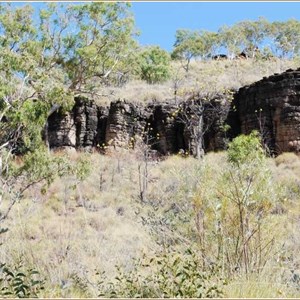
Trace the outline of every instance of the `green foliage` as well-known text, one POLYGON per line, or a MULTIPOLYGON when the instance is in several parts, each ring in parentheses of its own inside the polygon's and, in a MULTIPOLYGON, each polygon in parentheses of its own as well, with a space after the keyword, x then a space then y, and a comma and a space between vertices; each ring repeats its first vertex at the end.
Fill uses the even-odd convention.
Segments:
POLYGON ((42 148, 39 148, 32 152, 27 153, 23 158, 23 164, 19 167, 17 167, 14 173, 14 176, 26 176, 26 178, 29 182, 34 183, 42 180, 42 179, 46 181, 48 186, 52 183, 57 176, 61 177, 67 173, 70 169, 70 165, 66 157, 57 157, 53 156, 42 148))
POLYGON ((23 7, 15 8, 8 4, 0 4, 0 156, 1 164, 0 175, 5 180, 0 182, 0 195, 4 195, 10 203, 9 208, 0 219, 5 218, 15 202, 23 197, 23 193, 31 186, 43 182, 47 187, 56 177, 74 171, 80 181, 87 173, 87 163, 80 163, 75 171, 66 158, 50 156, 42 138, 42 132, 46 129, 47 119, 57 109, 64 111, 70 108, 74 102, 74 96, 87 93, 92 96, 97 83, 103 84, 102 79, 106 80, 119 63, 125 61, 133 47, 133 20, 128 11, 130 5, 126 3, 96 3, 66 6, 50 3, 47 8, 40 11, 39 18, 33 18, 34 10, 28 5, 23 7), (26 154, 21 162, 16 160, 15 153, 26 154))
POLYGON ((271 249, 274 241, 273 236, 267 233, 267 219, 272 208, 278 200, 278 195, 269 169, 267 165, 263 149, 261 145, 259 136, 256 131, 247 136, 242 135, 234 139, 229 145, 227 156, 230 164, 220 180, 217 190, 217 199, 215 216, 218 227, 219 254, 224 258, 227 257, 228 271, 231 272, 237 271, 247 274, 254 272, 261 272, 271 254, 271 249))
POLYGON ((239 22, 230 26, 222 26, 217 32, 197 31, 182 29, 177 30, 175 39, 174 48, 172 55, 172 59, 178 59, 184 62, 183 67, 188 72, 191 59, 199 57, 203 59, 211 57, 216 53, 221 53, 225 48, 227 52, 227 56, 231 59, 238 57, 240 53, 244 52, 249 58, 269 58, 275 56, 290 58, 296 57, 299 53, 300 49, 299 38, 299 30, 300 22, 294 19, 291 19, 284 22, 270 22, 262 17, 257 20, 247 20, 239 22))
POLYGON ((14 8, 9 4, 0 4, 0 98, 1 106, 0 117, 4 116, 9 120, 9 124, 1 124, 0 130, 7 131, 6 140, 0 141, 3 145, 9 139, 14 145, 21 140, 27 150, 35 149, 40 141, 40 134, 53 107, 60 107, 64 110, 70 108, 74 102, 74 96, 87 93, 91 99, 96 94, 95 89, 100 89, 103 84, 109 82, 109 78, 121 65, 121 71, 128 69, 125 63, 127 58, 134 51, 136 44, 133 39, 134 33, 133 20, 129 12, 130 5, 126 3, 96 3, 76 5, 59 5, 51 3, 47 8, 40 11, 39 18, 33 18, 34 9, 28 5, 23 7, 14 8))
POLYGON ((300 21, 293 19, 291 19, 285 22, 274 22, 272 25, 271 33, 274 39, 275 44, 278 52, 281 57, 294 57, 299 54, 300 50, 300 21))
POLYGON ((91 161, 89 155, 82 155, 76 163, 73 169, 72 173, 76 176, 77 180, 82 181, 84 180, 90 175, 92 167, 91 161))
POLYGON ((0 264, 0 296, 6 298, 33 298, 38 297, 39 293, 44 289, 44 280, 40 276, 39 272, 33 269, 24 268, 22 261, 16 265, 11 267, 4 264, 0 264))
POLYGON ((228 158, 230 162, 238 166, 256 161, 260 162, 264 157, 264 151, 261 145, 261 141, 258 132, 254 131, 248 135, 241 135, 237 137, 229 144, 228 151, 228 158))
POLYGON ((151 258, 144 258, 135 262, 132 270, 128 272, 118 267, 118 274, 113 282, 108 285, 103 285, 103 281, 98 284, 100 292, 99 296, 110 297, 143 298, 175 298, 179 297, 198 298, 213 298, 222 296, 222 288, 226 281, 222 280, 217 267, 212 265, 208 267, 204 270, 201 258, 195 251, 189 249, 182 253, 168 251, 167 253, 155 256, 151 258))
POLYGON ((214 51, 218 46, 218 42, 219 42, 217 34, 212 32, 204 31, 199 32, 197 31, 193 31, 180 29, 176 31, 176 40, 174 45, 174 49, 171 55, 172 59, 178 59, 185 63, 183 66, 186 71, 189 71, 189 66, 192 59, 197 57, 206 58, 212 55, 214 51))
POLYGON ((127 3, 93 3, 91 4, 77 5, 69 6, 68 10, 70 25, 76 28, 71 35, 69 32, 62 40, 62 44, 65 50, 60 55, 60 59, 63 60, 62 65, 65 68, 71 82, 71 88, 82 90, 82 87, 92 78, 98 77, 100 80, 108 77, 112 71, 116 69, 118 64, 123 61, 124 62, 134 47, 134 43, 131 37, 134 35, 133 28, 133 20, 129 13, 128 9, 130 5, 127 3))
POLYGON ((170 58, 169 53, 157 46, 152 46, 146 48, 141 52, 139 61, 140 75, 141 79, 146 81, 147 83, 152 84, 159 83, 164 81, 168 79, 170 75, 170 58))
POLYGON ((177 59, 185 61, 185 63, 184 67, 187 72, 189 70, 189 66, 191 59, 200 55, 202 46, 202 42, 197 32, 192 32, 188 30, 177 30, 176 33, 176 40, 174 45, 174 49, 171 55, 172 59, 177 59))

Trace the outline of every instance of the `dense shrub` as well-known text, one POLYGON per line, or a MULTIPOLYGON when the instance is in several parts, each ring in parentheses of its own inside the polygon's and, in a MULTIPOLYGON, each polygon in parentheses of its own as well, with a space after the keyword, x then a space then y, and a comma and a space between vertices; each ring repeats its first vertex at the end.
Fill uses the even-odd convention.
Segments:
POLYGON ((208 266, 204 269, 203 261, 197 252, 189 249, 183 253, 170 251, 164 254, 155 256, 151 258, 144 258, 135 262, 132 270, 128 272, 120 268, 117 276, 114 281, 107 285, 103 285, 103 281, 99 283, 100 296, 110 297, 141 298, 174 298, 178 297, 199 298, 209 298, 220 297, 223 293, 222 291, 223 285, 227 283, 221 277, 219 273, 219 268, 214 265, 208 266))
POLYGON ((153 46, 146 48, 141 52, 140 61, 140 73, 141 79, 146 81, 147 83, 152 84, 159 83, 164 81, 168 79, 170 75, 170 57, 169 53, 157 46, 153 46))

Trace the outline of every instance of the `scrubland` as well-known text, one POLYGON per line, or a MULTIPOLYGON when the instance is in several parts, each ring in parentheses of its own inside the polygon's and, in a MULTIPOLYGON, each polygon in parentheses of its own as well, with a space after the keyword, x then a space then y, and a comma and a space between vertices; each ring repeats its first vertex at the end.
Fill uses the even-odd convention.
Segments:
MULTIPOLYGON (((300 244, 300 158, 292 153, 284 153, 275 158, 263 155, 249 141, 248 149, 240 149, 242 144, 237 143, 234 150, 207 154, 200 160, 180 154, 156 159, 145 158, 145 149, 141 147, 134 150, 116 149, 105 154, 76 152, 53 152, 53 156, 67 155, 73 163, 85 156, 88 166, 89 174, 83 181, 70 175, 55 180, 46 191, 42 185, 35 184, 19 202, 15 204, 8 217, 2 224, 0 258, 11 273, 2 273, 2 295, 10 297, 16 295, 13 284, 18 287, 28 287, 27 296, 50 297, 183 297, 237 297, 241 298, 286 297, 298 297, 300 292, 299 254, 300 244)), ((165 83, 154 85, 135 80, 129 81, 125 86, 103 89, 104 94, 110 94, 110 100, 121 98, 136 102, 161 101, 174 98, 174 87, 178 97, 185 97, 193 88, 210 93, 239 88, 274 73, 300 66, 297 61, 276 60, 270 61, 239 60, 231 61, 192 62, 189 73, 185 73, 178 63, 173 64, 173 77, 165 83)), ((108 104, 108 98, 103 97, 99 102, 108 104)))
MULTIPOLYGON (((263 176, 251 188, 250 198, 259 190, 257 201, 264 201, 264 217, 261 224, 262 230, 259 241, 255 240, 249 253, 254 263, 256 252, 255 247, 263 247, 261 261, 250 271, 230 269, 229 260, 235 259, 230 243, 222 243, 223 254, 217 254, 218 239, 223 237, 216 233, 218 223, 216 218, 219 212, 224 214, 223 222, 224 238, 235 239, 235 234, 231 233, 240 225, 236 218, 234 204, 228 202, 223 212, 218 197, 225 197, 238 178, 228 177, 229 164, 227 152, 209 153, 202 160, 176 155, 157 161, 147 161, 147 187, 145 198, 141 201, 140 194, 139 177, 146 161, 137 159, 137 152, 120 150, 109 155, 89 154, 91 172, 86 180, 75 185, 74 178, 70 177, 55 181, 48 191, 44 194, 36 187, 19 203, 15 207, 5 224, 9 229, 8 233, 2 234, 1 259, 12 265, 20 261, 28 268, 34 268, 45 280, 43 284, 44 289, 39 291, 39 297, 98 297, 105 289, 101 280, 113 281, 118 274, 132 271, 139 273, 142 265, 135 262, 138 258, 144 261, 151 257, 160 257, 171 251, 182 253, 188 249, 204 253, 203 261, 207 264, 215 264, 219 268, 213 281, 218 283, 222 293, 216 296, 235 297, 296 297, 299 293, 300 206, 299 202, 300 186, 300 160, 295 154, 285 153, 275 158, 268 158, 265 166, 266 170, 255 170, 255 176, 263 176), (199 210, 203 213, 203 224, 199 222, 199 210), (270 176, 264 182, 266 171, 270 176), (224 254, 233 256, 228 260, 224 254), (122 271, 118 271, 116 266, 122 267, 122 271), (200 238, 205 234, 204 241, 200 238)), ((75 160, 83 154, 73 152, 70 157, 75 160)), ((136 296, 126 294, 125 289, 119 296, 136 296)))
POLYGON ((134 39, 137 32, 127 3, 95 3, 66 6, 50 5, 38 11, 39 7, 0 5, 0 199, 0 297, 21 298, 31 297, 72 298, 103 297, 141 298, 284 297, 297 297, 300 293, 299 251, 300 247, 300 158, 293 153, 284 153, 277 157, 267 156, 258 133, 236 137, 224 152, 208 153, 198 159, 181 154, 155 158, 148 157, 149 145, 134 145, 135 149, 106 149, 106 154, 63 151, 50 152, 47 146, 48 119, 59 108, 63 113, 73 106, 75 97, 84 97, 106 106, 112 101, 120 99, 140 103, 188 100, 191 95, 204 99, 213 99, 214 94, 232 94, 236 90, 272 74, 299 67, 299 21, 271 22, 264 20, 240 22, 230 27, 223 27, 217 32, 177 30, 173 52, 169 53, 157 46, 140 47, 134 39), (233 60, 213 60, 214 55, 223 49, 233 60))

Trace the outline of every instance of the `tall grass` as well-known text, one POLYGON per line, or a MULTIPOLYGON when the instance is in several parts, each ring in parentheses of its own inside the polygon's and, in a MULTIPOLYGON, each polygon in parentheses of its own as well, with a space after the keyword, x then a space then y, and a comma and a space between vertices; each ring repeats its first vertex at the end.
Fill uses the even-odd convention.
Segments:
MULTIPOLYGON (((8 227, 9 231, 1 235, 0 260, 12 265, 21 258, 29 266, 38 270, 46 280, 45 289, 38 295, 45 297, 95 297, 99 293, 98 282, 101 278, 101 272, 105 271, 107 278, 112 279, 117 273, 116 265, 123 266, 124 270, 130 270, 134 267, 132 258, 154 255, 166 249, 172 249, 179 252, 190 247, 200 247, 195 208, 201 199, 206 201, 204 207, 208 226, 205 233, 207 257, 214 263, 216 239, 213 224, 216 190, 228 188, 228 183, 222 179, 229 167, 226 152, 207 154, 202 161, 191 157, 183 158, 177 154, 160 161, 149 161, 147 198, 144 202, 140 201, 138 180, 140 163, 135 152, 123 151, 105 156, 95 153, 90 155, 92 170, 86 181, 74 187, 74 178, 70 177, 55 182, 44 195, 37 189, 31 190, 21 202, 15 206, 4 226, 8 227)), ((298 158, 289 154, 284 154, 274 159, 268 159, 267 163, 270 170, 272 183, 277 187, 276 194, 268 194, 278 206, 269 212, 265 222, 266 235, 274 235, 275 239, 266 263, 260 273, 252 273, 247 276, 237 272, 224 288, 224 297, 288 297, 297 296, 299 287, 298 276, 300 236, 299 232, 300 206, 297 201, 300 191, 297 187, 300 177, 298 165, 298 158)), ((77 160, 82 154, 76 153, 72 159, 77 160)))

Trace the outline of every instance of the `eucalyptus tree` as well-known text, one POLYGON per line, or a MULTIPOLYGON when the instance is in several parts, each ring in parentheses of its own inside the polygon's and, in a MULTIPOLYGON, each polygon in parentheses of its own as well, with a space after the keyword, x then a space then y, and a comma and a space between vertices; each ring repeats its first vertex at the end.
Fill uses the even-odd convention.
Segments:
POLYGON ((275 49, 277 50, 279 56, 283 58, 293 58, 300 54, 300 22, 295 19, 290 19, 284 22, 272 22, 272 37, 275 45, 275 49))
POLYGON ((178 59, 182 61, 183 67, 188 73, 190 65, 191 60, 198 57, 205 60, 213 55, 220 46, 220 42, 218 34, 213 32, 203 30, 199 31, 193 31, 184 29, 176 30, 176 40, 174 45, 174 49, 171 55, 173 59, 178 59))
POLYGON ((135 33, 133 19, 129 13, 129 3, 93 3, 70 5, 50 3, 45 9, 41 9, 37 15, 33 8, 29 5, 18 7, 7 4, 0 4, 0 196, 9 200, 5 211, 0 212, 0 220, 5 219, 13 204, 23 197, 25 191, 31 186, 39 182, 50 184, 57 175, 62 176, 67 172, 81 172, 85 168, 75 171, 69 162, 62 157, 55 157, 50 155, 42 140, 41 133, 47 123, 47 118, 57 109, 65 110, 73 105, 74 97, 87 93, 91 97, 95 97, 104 81, 118 68, 118 64, 123 63, 122 68, 135 43, 133 38, 135 33), (25 154, 20 162, 16 164, 15 155, 21 152, 25 154))
POLYGON ((223 46, 227 51, 227 56, 231 59, 235 58, 238 54, 242 52, 245 44, 245 36, 243 32, 241 30, 240 26, 236 24, 235 23, 232 27, 225 25, 220 28, 218 32, 220 40, 221 46, 223 46))
POLYGON ((248 56, 252 58, 254 58, 258 49, 260 45, 264 43, 267 38, 268 33, 269 23, 266 19, 262 18, 257 19, 259 20, 252 21, 250 20, 242 21, 236 24, 237 28, 239 28, 240 31, 243 37, 242 43, 244 47, 244 50, 246 50, 248 56))
POLYGON ((171 59, 169 53, 158 46, 151 46, 143 49, 142 48, 138 57, 139 61, 138 66, 141 79, 145 80, 147 83, 152 84, 162 82, 168 79, 170 75, 170 61, 171 59))
POLYGON ((203 48, 203 41, 199 38, 199 34, 196 32, 189 30, 184 29, 180 29, 176 31, 176 40, 174 45, 174 49, 171 55, 172 59, 177 59, 181 61, 182 63, 182 67, 188 72, 190 67, 190 63, 193 58, 200 56, 202 48, 203 48))

